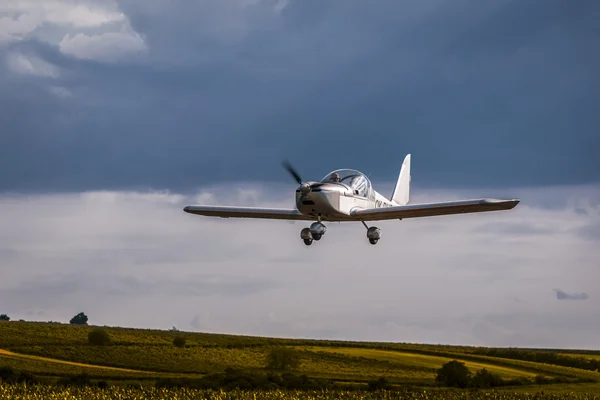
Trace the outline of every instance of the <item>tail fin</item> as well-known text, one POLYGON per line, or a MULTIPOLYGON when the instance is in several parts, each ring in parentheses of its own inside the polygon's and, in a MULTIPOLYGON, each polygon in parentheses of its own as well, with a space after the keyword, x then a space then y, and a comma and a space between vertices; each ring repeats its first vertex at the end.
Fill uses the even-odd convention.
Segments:
POLYGON ((410 182, 411 178, 410 173, 411 156, 409 153, 405 158, 403 162, 397 182, 392 195, 391 201, 399 205, 405 205, 409 203, 410 182))

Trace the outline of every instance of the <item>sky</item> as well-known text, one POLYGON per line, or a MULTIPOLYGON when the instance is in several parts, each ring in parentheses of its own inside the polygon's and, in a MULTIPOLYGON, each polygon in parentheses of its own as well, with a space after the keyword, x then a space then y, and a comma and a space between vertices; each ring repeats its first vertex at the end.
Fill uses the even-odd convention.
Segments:
POLYGON ((502 346, 600 348, 599 283, 600 196, 599 115, 600 5, 596 1, 502 0, 475 3, 464 0, 386 1, 249 0, 155 1, 8 1, 0 4, 0 311, 16 319, 65 321, 84 310, 94 324, 278 336, 502 346), (361 224, 330 224, 323 240, 306 248, 298 237, 304 222, 217 220, 184 214, 181 209, 190 203, 293 207, 294 182, 280 164, 288 158, 305 179, 319 179, 335 168, 354 168, 367 173, 381 193, 388 196, 407 153, 412 154, 412 202, 488 197, 521 198, 514 211, 381 222, 382 241, 371 247, 361 224))

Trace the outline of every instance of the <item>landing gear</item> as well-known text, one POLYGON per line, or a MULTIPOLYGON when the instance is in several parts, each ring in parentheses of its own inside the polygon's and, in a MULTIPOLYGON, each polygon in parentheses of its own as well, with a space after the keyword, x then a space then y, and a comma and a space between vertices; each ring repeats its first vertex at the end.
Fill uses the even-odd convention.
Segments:
POLYGON ((376 245, 381 236, 381 232, 379 228, 372 226, 374 227, 368 227, 365 223, 364 221, 361 221, 363 225, 367 228, 367 237, 371 245, 376 245))
MULTIPOLYGON (((319 217, 319 222, 315 222, 309 227, 303 228, 300 234, 301 238, 306 246, 310 246, 314 241, 319 241, 325 233, 327 228, 321 222, 319 217)), ((374 226, 370 227, 366 225, 365 221, 361 221, 367 230, 367 236, 369 243, 373 245, 377 244, 381 237, 381 232, 379 228, 374 226)))
POLYGON ((310 228, 303 228, 300 235, 302 240, 304 241, 304 244, 308 246, 312 244, 313 240, 312 234, 311 233, 310 228))
POLYGON ((310 228, 303 228, 300 235, 306 246, 312 245, 313 240, 319 241, 325 233, 326 229, 325 225, 321 223, 319 217, 319 222, 314 222, 316 223, 311 224, 310 228))

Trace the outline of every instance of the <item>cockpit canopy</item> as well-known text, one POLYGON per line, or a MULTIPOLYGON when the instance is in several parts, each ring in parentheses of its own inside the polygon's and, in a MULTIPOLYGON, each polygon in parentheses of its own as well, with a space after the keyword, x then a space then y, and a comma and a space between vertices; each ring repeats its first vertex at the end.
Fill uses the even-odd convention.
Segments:
POLYGON ((324 177, 320 182, 323 183, 340 183, 345 185, 352 189, 355 194, 364 197, 372 197, 372 186, 370 180, 362 173, 358 171, 350 169, 340 169, 331 172, 324 177))

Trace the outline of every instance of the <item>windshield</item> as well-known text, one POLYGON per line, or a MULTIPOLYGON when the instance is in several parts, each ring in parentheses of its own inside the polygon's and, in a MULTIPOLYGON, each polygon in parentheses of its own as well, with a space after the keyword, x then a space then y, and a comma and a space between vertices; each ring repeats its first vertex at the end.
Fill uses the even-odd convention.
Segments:
POLYGON ((342 169, 333 171, 324 177, 321 181, 323 183, 341 183, 346 185, 352 189, 354 193, 364 197, 369 197, 371 193, 371 183, 367 177, 362 173, 358 171, 349 169, 342 169))

